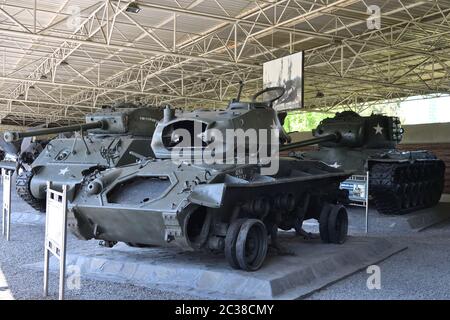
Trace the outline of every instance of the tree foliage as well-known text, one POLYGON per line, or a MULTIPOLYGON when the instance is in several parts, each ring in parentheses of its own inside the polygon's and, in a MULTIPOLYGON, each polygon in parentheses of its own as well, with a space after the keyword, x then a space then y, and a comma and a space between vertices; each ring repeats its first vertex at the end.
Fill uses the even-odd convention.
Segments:
POLYGON ((287 132, 304 131, 310 131, 315 128, 323 119, 334 116, 328 113, 312 112, 296 112, 294 113, 289 113, 284 122, 284 127, 287 132))

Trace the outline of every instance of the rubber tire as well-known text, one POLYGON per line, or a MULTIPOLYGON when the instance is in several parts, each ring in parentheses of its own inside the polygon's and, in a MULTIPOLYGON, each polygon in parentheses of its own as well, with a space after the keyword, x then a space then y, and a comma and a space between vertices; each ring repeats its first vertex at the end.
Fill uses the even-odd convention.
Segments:
POLYGON ((267 254, 268 248, 268 239, 266 227, 262 221, 257 219, 247 219, 241 226, 237 239, 236 246, 236 255, 239 265, 242 270, 249 271, 255 271, 260 269, 265 260, 267 254), (261 239, 258 243, 258 252, 253 262, 249 263, 246 258, 246 244, 250 230, 255 227, 260 229, 258 231, 261 239))
POLYGON ((323 243, 330 243, 330 240, 328 228, 328 222, 330 213, 332 208, 330 204, 325 204, 322 208, 319 218, 319 225, 320 237, 323 243))
POLYGON ((242 225, 247 219, 237 219, 230 224, 227 231, 225 239, 225 255, 226 259, 232 268, 236 269, 240 269, 239 264, 237 260, 236 253, 236 243, 239 232, 242 225))
POLYGON ((348 232, 348 216, 347 211, 345 207, 340 205, 334 205, 329 215, 328 222, 328 234, 330 243, 338 244, 342 244, 346 241, 348 232))

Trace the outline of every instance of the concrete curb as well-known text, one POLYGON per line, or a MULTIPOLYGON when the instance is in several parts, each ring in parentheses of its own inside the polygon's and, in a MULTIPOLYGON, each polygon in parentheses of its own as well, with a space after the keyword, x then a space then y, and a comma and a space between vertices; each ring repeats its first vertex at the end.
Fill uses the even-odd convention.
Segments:
MULTIPOLYGON (((97 248, 87 251, 74 252, 68 255, 67 264, 80 267, 81 275, 91 279, 133 284, 134 285, 185 293, 211 299, 299 299, 354 273, 379 262, 407 248, 384 239, 364 237, 352 238, 344 245, 323 244, 318 240, 305 241, 290 235, 283 235, 280 239, 284 248, 293 253, 280 256, 272 252, 261 270, 251 273, 230 269, 223 256, 201 253, 185 253, 157 248, 141 249, 129 248, 122 244, 113 249, 97 248)), ((42 270, 43 261, 26 266, 35 270, 42 270)), ((51 270, 57 271, 56 260, 51 260, 51 270)))

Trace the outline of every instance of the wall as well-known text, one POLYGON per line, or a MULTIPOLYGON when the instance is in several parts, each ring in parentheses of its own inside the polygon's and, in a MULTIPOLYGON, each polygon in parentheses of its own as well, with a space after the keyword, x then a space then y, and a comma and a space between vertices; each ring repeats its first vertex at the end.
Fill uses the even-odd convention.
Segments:
MULTIPOLYGON (((446 164, 447 169, 446 172, 446 182, 445 193, 450 194, 450 123, 436 123, 432 124, 412 125, 404 125, 405 133, 402 142, 399 144, 398 149, 406 151, 411 150, 411 151, 420 150, 428 150, 434 153, 438 158, 443 160, 446 164)), ((312 138, 311 132, 295 132, 290 134, 292 138, 292 142, 304 140, 312 138)), ((314 149, 314 147, 308 147, 301 150, 309 150, 314 149)))

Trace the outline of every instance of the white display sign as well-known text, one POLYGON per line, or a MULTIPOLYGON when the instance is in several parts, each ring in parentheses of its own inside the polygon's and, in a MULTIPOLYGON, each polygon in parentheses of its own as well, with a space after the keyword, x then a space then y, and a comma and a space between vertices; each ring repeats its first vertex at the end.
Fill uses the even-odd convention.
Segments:
POLYGON ((44 296, 48 296, 48 278, 50 254, 53 254, 59 261, 60 274, 59 281, 59 298, 60 300, 64 299, 65 281, 65 272, 66 268, 65 264, 66 258, 66 240, 67 218, 67 185, 62 187, 63 191, 59 192, 51 189, 51 184, 47 181, 46 221, 45 240, 44 273, 44 296))
POLYGON ((285 95, 274 104, 274 107, 277 111, 299 109, 303 107, 303 93, 304 81, 303 77, 304 63, 304 55, 302 51, 288 56, 267 62, 263 64, 263 83, 265 88, 270 87, 283 86, 286 90, 285 95))
POLYGON ((3 193, 2 216, 2 235, 5 236, 7 241, 11 240, 10 239, 10 231, 11 209, 11 180, 12 170, 2 169, 2 175, 3 193))
POLYGON ((348 180, 341 183, 340 188, 344 189, 349 191, 349 199, 352 201, 361 202, 365 202, 366 200, 366 183, 365 181, 353 180, 348 180))
POLYGON ((56 193, 51 193, 55 198, 57 197, 60 199, 49 199, 47 202, 46 225, 46 234, 47 240, 52 242, 54 246, 60 248, 63 246, 64 238, 63 230, 64 224, 64 217, 63 215, 64 205, 62 201, 62 196, 56 193))

